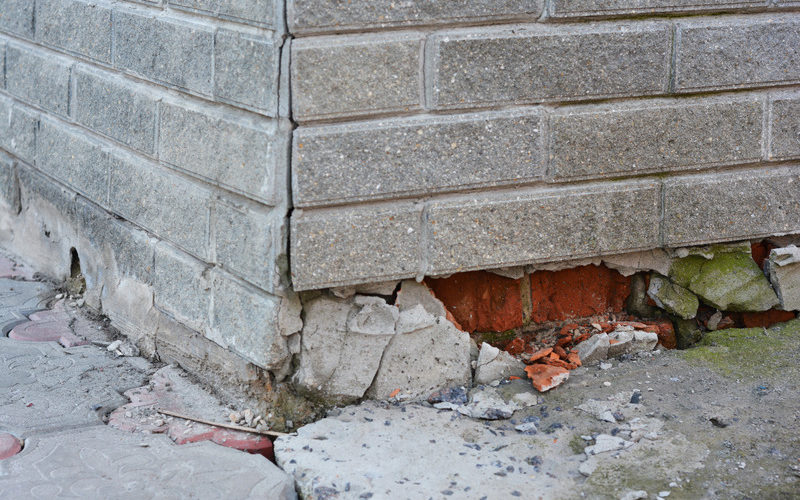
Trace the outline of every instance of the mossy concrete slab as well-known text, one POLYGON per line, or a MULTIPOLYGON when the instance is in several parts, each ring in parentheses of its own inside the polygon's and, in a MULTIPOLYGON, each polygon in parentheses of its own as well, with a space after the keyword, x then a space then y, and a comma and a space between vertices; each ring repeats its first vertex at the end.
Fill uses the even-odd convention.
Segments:
POLYGON ((705 303, 720 310, 731 311, 766 311, 778 305, 779 301, 767 278, 752 258, 749 249, 745 250, 744 247, 736 247, 735 251, 713 251, 713 257, 709 259, 707 255, 690 255, 673 261, 669 274, 672 281, 696 294, 705 303))

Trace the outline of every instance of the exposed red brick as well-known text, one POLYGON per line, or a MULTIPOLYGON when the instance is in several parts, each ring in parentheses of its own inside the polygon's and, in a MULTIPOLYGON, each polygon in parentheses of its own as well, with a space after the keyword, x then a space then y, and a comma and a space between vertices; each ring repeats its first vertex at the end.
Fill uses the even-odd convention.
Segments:
POLYGON ((771 250, 776 246, 766 241, 760 241, 762 242, 752 243, 751 246, 751 252, 753 259, 763 271, 764 268, 764 262, 768 257, 771 250))
POLYGON ((505 348, 505 351, 512 355, 518 355, 525 351, 526 343, 523 338, 517 337, 507 344, 505 348))
POLYGON ((762 312, 750 312, 740 313, 741 323, 745 328, 750 328, 761 327, 768 328, 777 323, 789 321, 795 318, 796 314, 791 311, 785 311, 774 309, 762 312))
POLYGON ((533 322, 558 321, 586 317, 613 312, 621 312, 630 293, 630 278, 602 266, 589 265, 558 271, 537 271, 530 276, 531 286, 532 311, 531 318, 533 322))
POLYGON ((528 365, 525 370, 528 376, 531 380, 534 388, 541 392, 547 391, 561 384, 569 378, 569 372, 567 369, 555 366, 540 364, 528 365))
POLYGON ((461 326, 464 331, 471 332, 479 331, 492 332, 500 332, 522 326, 523 322, 520 280, 515 280, 484 271, 477 271, 456 274, 448 278, 436 279, 426 279, 426 283, 433 291, 436 297, 443 302, 447 309, 461 326))

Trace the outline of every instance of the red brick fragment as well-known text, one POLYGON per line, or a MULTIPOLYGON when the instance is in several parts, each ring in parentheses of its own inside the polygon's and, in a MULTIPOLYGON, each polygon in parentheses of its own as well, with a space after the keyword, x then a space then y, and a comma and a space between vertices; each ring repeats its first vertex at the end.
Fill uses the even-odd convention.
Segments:
POLYGON ((555 366, 540 364, 528 365, 525 370, 535 389, 541 392, 547 391, 557 386, 566 381, 569 377, 569 372, 567 369, 555 366))
POLYGON ((526 346, 525 342, 522 338, 518 337, 507 344, 505 351, 514 356, 521 354, 525 350, 526 346))
POLYGON ((539 323, 549 321, 560 321, 622 311, 630 291, 630 278, 603 266, 588 265, 559 271, 538 271, 530 275, 531 287, 531 297, 533 308, 530 320, 539 323))
POLYGON ((796 317, 796 313, 792 311, 785 311, 774 309, 762 312, 749 312, 741 313, 741 323, 746 328, 752 328, 761 327, 768 328, 775 324, 792 320, 796 317))
POLYGON ((21 451, 22 447, 20 440, 8 433, 0 433, 0 460, 3 460, 15 455, 21 451))
POLYGON ((541 359, 546 357, 552 353, 554 349, 550 348, 547 348, 540 350, 535 353, 531 356, 527 362, 529 363, 533 363, 541 359))

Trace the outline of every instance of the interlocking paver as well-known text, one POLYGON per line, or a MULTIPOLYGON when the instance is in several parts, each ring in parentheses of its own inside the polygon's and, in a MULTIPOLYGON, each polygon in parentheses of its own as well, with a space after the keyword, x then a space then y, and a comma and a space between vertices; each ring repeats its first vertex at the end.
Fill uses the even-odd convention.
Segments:
POLYGON ((0 462, 0 498, 210 498, 254 498, 287 499, 296 498, 293 483, 282 471, 261 456, 243 453, 206 442, 177 446, 164 436, 126 433, 104 426, 96 426, 83 429, 26 439, 24 451, 11 459, 0 462))
POLYGON ((65 349, 54 343, 32 343, 0 337, 0 427, 25 437, 32 432, 53 430, 101 423, 100 413, 117 407, 127 402, 120 392, 145 383, 146 373, 138 370, 124 359, 114 359, 110 354, 92 346, 82 346, 65 349))

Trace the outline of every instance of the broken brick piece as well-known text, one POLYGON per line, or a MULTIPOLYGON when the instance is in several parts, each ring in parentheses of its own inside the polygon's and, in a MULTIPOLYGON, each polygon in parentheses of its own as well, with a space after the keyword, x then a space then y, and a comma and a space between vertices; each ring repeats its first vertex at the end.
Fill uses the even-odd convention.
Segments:
POLYGON ((569 370, 560 367, 542 364, 528 365, 525 370, 529 378, 532 382, 533 387, 540 392, 545 392, 557 386, 566 381, 569 377, 569 370))
POLYGON ((540 350, 535 353, 529 358, 528 363, 533 363, 549 355, 553 352, 553 348, 546 348, 541 350, 540 350))
POLYGON ((0 433, 0 461, 15 455, 21 451, 22 447, 20 440, 8 433, 0 433))
POLYGON ((522 338, 518 337, 514 339, 506 346, 505 351, 514 356, 521 354, 525 350, 526 346, 525 342, 522 338))

